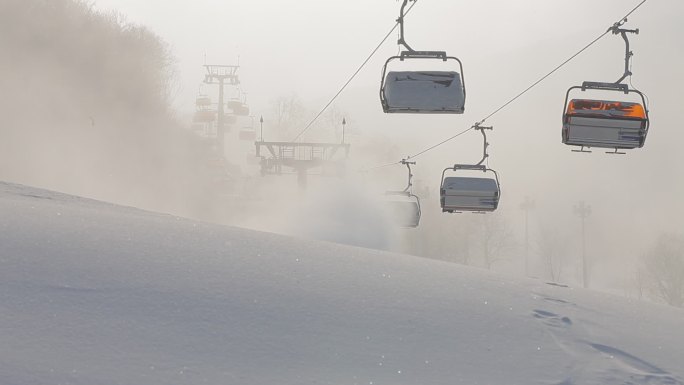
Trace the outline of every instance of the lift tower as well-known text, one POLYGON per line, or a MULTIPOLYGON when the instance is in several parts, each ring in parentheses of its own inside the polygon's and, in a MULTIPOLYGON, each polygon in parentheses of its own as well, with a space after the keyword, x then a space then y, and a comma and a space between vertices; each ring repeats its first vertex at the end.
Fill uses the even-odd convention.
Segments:
POLYGON ((217 132, 218 147, 220 150, 222 156, 224 156, 225 138, 224 89, 225 85, 236 86, 240 84, 237 72, 240 66, 234 65, 205 65, 206 72, 204 82, 206 84, 219 85, 217 132))

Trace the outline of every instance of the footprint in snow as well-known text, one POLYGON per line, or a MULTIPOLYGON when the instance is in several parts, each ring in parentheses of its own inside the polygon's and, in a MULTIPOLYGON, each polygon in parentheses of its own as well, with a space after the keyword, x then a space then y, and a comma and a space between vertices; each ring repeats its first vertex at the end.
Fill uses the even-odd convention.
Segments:
POLYGON ((593 343, 582 343, 578 341, 576 353, 581 359, 576 363, 571 375, 557 385, 684 385, 681 381, 671 374, 648 362, 616 348, 605 345, 593 343))
POLYGON ((605 377, 606 384, 621 384, 625 383, 634 384, 663 385, 684 385, 682 382, 669 373, 648 362, 616 348, 601 344, 591 343, 589 345, 601 353, 606 358, 611 359, 612 366, 611 370, 607 370, 605 374, 609 374, 605 377), (623 382, 628 380, 630 382, 623 382))
POLYGON ((569 317, 565 317, 554 313, 542 310, 533 310, 533 316, 538 319, 542 321, 546 325, 552 327, 568 327, 572 325, 572 321, 569 317))

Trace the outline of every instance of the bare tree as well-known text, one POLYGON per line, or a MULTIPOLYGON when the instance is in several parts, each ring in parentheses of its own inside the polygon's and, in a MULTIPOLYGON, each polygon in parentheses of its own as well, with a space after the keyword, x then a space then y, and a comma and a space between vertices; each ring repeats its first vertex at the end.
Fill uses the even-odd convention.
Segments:
POLYGON ((282 96, 278 97, 271 102, 271 116, 266 120, 273 122, 276 131, 275 135, 277 140, 290 140, 289 136, 293 136, 299 130, 303 129, 307 112, 306 108, 300 98, 297 95, 293 94, 288 96, 282 96))
POLYGON ((540 257, 544 264, 544 269, 549 276, 552 282, 559 282, 563 272, 568 254, 569 238, 564 236, 558 228, 548 224, 540 226, 539 234, 539 238, 536 243, 540 257))
POLYGON ((638 300, 643 300, 646 295, 646 291, 648 283, 648 276, 642 267, 637 267, 632 275, 627 279, 627 283, 625 291, 625 295, 628 297, 635 295, 638 300))
POLYGON ((505 258, 505 252, 509 251, 514 245, 514 234, 508 222, 501 215, 495 214, 490 214, 482 216, 482 238, 481 242, 482 250, 483 264, 487 269, 491 269, 494 264, 505 258))
POLYGON ((684 236, 668 234, 666 235, 661 235, 654 245, 643 257, 643 262, 649 283, 650 291, 652 295, 670 305, 678 307, 684 307, 684 236))

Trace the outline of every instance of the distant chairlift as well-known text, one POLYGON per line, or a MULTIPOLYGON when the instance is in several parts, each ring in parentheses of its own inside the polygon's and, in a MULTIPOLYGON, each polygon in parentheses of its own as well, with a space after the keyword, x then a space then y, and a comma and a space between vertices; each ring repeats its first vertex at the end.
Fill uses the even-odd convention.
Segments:
POLYGON ((196 110, 193 116, 193 122, 198 123, 210 123, 215 122, 217 118, 217 115, 216 111, 210 110, 196 110))
POLYGON ((250 112, 249 106, 244 102, 240 100, 234 99, 227 101, 227 107, 232 110, 234 115, 241 116, 249 116, 249 112, 250 112))
POLYGON ((646 98, 643 93, 622 83, 627 77, 632 75, 630 68, 630 61, 633 54, 630 49, 627 33, 633 33, 638 34, 639 30, 631 30, 619 28, 625 21, 615 24, 611 29, 614 34, 620 34, 626 44, 625 71, 622 77, 614 83, 588 82, 583 82, 582 86, 574 86, 567 91, 564 106, 562 136, 562 143, 573 146, 580 146, 581 150, 572 150, 576 152, 591 152, 583 150, 586 147, 611 148, 616 150, 608 153, 625 154, 617 150, 640 148, 644 146, 650 123, 646 98), (640 101, 581 99, 570 99, 571 92, 578 89, 584 91, 591 90, 620 92, 626 95, 635 94, 640 97, 640 101))
POLYGON ((418 196, 412 193, 412 179, 413 175, 411 169, 411 165, 415 165, 415 162, 410 162, 402 159, 401 163, 407 166, 409 174, 407 187, 403 190, 399 191, 387 191, 385 194, 387 199, 385 203, 391 218, 397 226, 404 228, 415 228, 419 226, 421 215, 421 209, 420 200, 418 196))
POLYGON ((443 212, 455 213, 460 212, 475 212, 482 213, 495 211, 498 207, 501 194, 501 190, 497 172, 489 168, 483 164, 488 157, 487 150, 488 144, 484 130, 492 127, 482 127, 476 124, 475 129, 480 130, 484 138, 484 155, 481 161, 474 165, 457 164, 452 167, 446 168, 442 173, 440 193, 440 203, 443 212), (471 175, 473 171, 480 171, 492 176, 484 177, 461 176, 464 172, 471 175), (459 172, 459 176, 446 176, 447 171, 459 172))
POLYGON ((407 49, 398 56, 392 56, 386 62, 383 68, 380 92, 381 104, 385 113, 417 113, 440 114, 464 114, 466 95, 462 63, 458 58, 449 56, 443 51, 414 51, 406 42, 404 38, 404 24, 405 8, 409 0, 403 0, 399 19, 400 29, 400 38, 398 43, 407 49), (458 71, 436 71, 427 69, 418 71, 388 71, 389 63, 397 59, 401 61, 427 59, 458 62, 458 71))
POLYGON ((210 97, 206 95, 201 94, 196 97, 196 110, 193 116, 193 123, 201 123, 203 124, 216 122, 217 117, 217 112, 211 109, 212 102, 210 97))
POLYGON ((210 107, 212 102, 210 97, 206 95, 198 95, 196 98, 196 106, 199 108, 206 108, 210 107))

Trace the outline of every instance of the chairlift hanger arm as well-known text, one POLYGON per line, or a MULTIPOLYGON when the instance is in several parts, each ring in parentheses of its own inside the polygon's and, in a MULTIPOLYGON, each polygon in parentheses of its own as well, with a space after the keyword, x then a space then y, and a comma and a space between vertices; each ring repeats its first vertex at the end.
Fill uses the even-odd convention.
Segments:
POLYGON ((481 126, 480 123, 476 123, 472 128, 481 132, 483 136, 483 158, 475 165, 479 166, 483 164, 487 159, 490 155, 486 152, 489 146, 486 135, 485 130, 493 130, 492 126, 487 127, 485 126, 481 126))
POLYGON ((457 58, 447 56, 446 52, 442 51, 416 51, 410 46, 408 44, 405 39, 405 27, 404 22, 406 14, 406 10, 405 9, 409 1, 418 1, 416 0, 403 0, 400 12, 400 16, 397 20, 400 28, 400 36, 398 40, 398 45, 402 46, 407 50, 402 52, 399 57, 402 61, 406 58, 418 58, 441 59, 446 62, 448 58, 458 60, 457 58))
POLYGON ((410 194, 410 193, 412 189, 412 180, 413 176, 412 172, 411 165, 415 165, 416 163, 415 161, 411 162, 405 159, 402 159, 401 164, 407 165, 406 166, 408 170, 408 182, 407 187, 402 191, 410 194))
POLYGON ((627 17, 619 22, 615 23, 609 30, 611 32, 615 35, 621 35, 625 43, 625 69, 623 74, 621 78, 614 83, 618 84, 622 83, 627 77, 633 75, 630 69, 630 65, 633 54, 630 48, 630 42, 627 33, 639 34, 639 29, 629 29, 621 28, 627 21, 627 17))
POLYGON ((400 36, 397 44, 404 46, 410 53, 415 51, 406 43, 405 39, 405 35, 404 20, 406 13, 405 9, 409 1, 418 1, 416 0, 403 0, 403 2, 400 11, 400 15, 397 21, 399 23, 400 31, 400 36))

